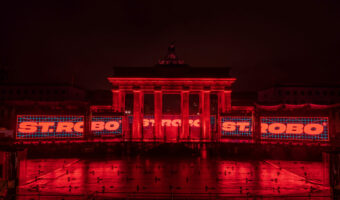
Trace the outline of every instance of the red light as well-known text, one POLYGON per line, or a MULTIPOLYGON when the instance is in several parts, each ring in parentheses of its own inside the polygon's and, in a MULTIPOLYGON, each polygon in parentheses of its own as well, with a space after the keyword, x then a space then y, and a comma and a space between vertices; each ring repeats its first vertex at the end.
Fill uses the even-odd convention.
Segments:
POLYGON ((261 117, 261 135, 262 139, 280 139, 301 140, 309 140, 328 141, 328 117, 261 117))
POLYGON ((17 128, 16 139, 51 139, 74 138, 83 138, 83 124, 84 116, 76 116, 54 115, 17 115, 17 128))
POLYGON ((277 134, 284 133, 286 129, 286 126, 284 124, 278 123, 272 123, 274 124, 270 124, 268 128, 268 132, 271 133, 277 134))
POLYGON ((304 127, 304 131, 306 134, 313 135, 318 135, 323 133, 324 129, 322 125, 318 124, 309 124, 304 127))
POLYGON ((71 132, 73 131, 72 129, 74 125, 72 122, 59 122, 57 125, 56 132, 65 132, 63 131, 67 132, 71 132))
POLYGON ((120 116, 93 116, 91 120, 91 133, 97 136, 105 136, 103 137, 111 136, 115 136, 119 134, 122 134, 123 127, 122 126, 122 119, 124 119, 120 116))
POLYGON ((99 131, 104 130, 104 122, 102 121, 94 121, 96 122, 92 122, 91 125, 91 130, 94 131, 99 131))
POLYGON ((304 134, 315 135, 322 134, 324 130, 324 128, 322 125, 318 124, 308 124, 304 126, 304 124, 292 124, 274 123, 269 125, 265 123, 262 123, 261 126, 262 127, 261 129, 262 133, 283 134, 281 133, 292 134, 304 134))
POLYGON ((248 137, 252 135, 252 118, 248 116, 230 116, 226 117, 222 117, 221 120, 221 126, 222 136, 248 136, 248 137))
POLYGON ((287 128, 286 132, 288 133, 297 134, 301 134, 303 133, 303 129, 304 125, 302 124, 287 124, 287 128))
POLYGON ((38 123, 34 122, 23 122, 19 124, 19 127, 18 131, 24 133, 33 133, 37 131, 37 127, 38 123))
POLYGON ((108 131, 114 131, 119 130, 117 129, 121 126, 120 125, 117 121, 110 121, 105 124, 105 129, 108 131))
POLYGON ((37 125, 41 126, 41 132, 49 132, 50 129, 49 128, 53 126, 54 126, 55 123, 53 122, 39 122, 39 124, 37 125))
MULTIPOLYGON (((162 126, 171 127, 177 127, 181 126, 182 122, 181 124, 182 120, 180 119, 162 119, 162 126)), ((155 124, 155 120, 153 119, 143 119, 143 127, 154 126, 155 124)), ((200 127, 200 120, 198 119, 195 120, 189 119, 189 125, 193 127, 200 127)))

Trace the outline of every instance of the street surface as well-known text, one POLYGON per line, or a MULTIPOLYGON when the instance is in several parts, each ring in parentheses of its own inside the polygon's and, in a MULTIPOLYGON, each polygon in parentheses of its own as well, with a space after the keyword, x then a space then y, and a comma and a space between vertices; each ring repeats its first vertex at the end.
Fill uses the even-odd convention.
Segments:
POLYGON ((279 196, 300 199, 312 198, 321 199, 329 199, 330 191, 328 183, 328 177, 327 166, 321 162, 283 161, 274 160, 252 161, 243 161, 195 158, 186 159, 164 158, 148 158, 134 157, 136 158, 88 159, 28 159, 20 163, 20 181, 17 193, 17 199, 86 199, 90 198, 103 199, 110 197, 123 198, 158 198, 190 199, 195 198, 200 199, 212 199, 229 197, 242 198, 249 196, 274 198, 279 196))

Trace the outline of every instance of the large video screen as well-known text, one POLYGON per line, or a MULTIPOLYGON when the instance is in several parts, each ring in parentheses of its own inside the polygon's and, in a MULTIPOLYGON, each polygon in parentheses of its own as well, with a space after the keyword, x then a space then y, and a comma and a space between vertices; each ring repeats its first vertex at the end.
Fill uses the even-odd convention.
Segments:
POLYGON ((252 135, 252 117, 248 116, 224 116, 226 117, 221 117, 221 132, 222 136, 228 136, 247 137, 251 137, 252 135))
POLYGON ((96 136, 115 136, 121 134, 122 134, 122 117, 118 116, 93 116, 91 120, 91 132, 96 136))
MULTIPOLYGON (((180 132, 181 131, 182 121, 181 116, 177 115, 163 115, 162 117, 161 124, 163 131, 166 135, 168 139, 175 139, 180 132)), ((144 138, 153 138, 153 135, 155 123, 154 116, 144 116, 143 123, 143 130, 144 138)), ((199 137, 200 131, 200 120, 199 116, 195 115, 196 116, 189 116, 189 130, 191 134, 192 137, 195 137, 197 134, 199 137)))
POLYGON ((55 115, 57 116, 49 115, 17 115, 17 124, 16 139, 50 139, 73 138, 82 138, 83 136, 84 116, 67 116, 55 115))
POLYGON ((326 117, 261 117, 261 138, 265 140, 265 139, 294 140, 303 140, 324 141, 328 141, 329 137, 328 118, 326 117))

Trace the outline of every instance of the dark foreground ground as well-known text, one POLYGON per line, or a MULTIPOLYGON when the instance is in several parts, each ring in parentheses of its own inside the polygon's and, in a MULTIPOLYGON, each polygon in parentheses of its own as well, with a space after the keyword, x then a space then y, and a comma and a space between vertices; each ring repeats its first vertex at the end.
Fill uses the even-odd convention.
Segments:
POLYGON ((275 199, 279 198, 286 199, 331 199, 330 194, 328 169, 327 162, 323 162, 321 157, 315 156, 311 160, 309 155, 307 161, 289 160, 285 154, 285 159, 278 160, 270 158, 254 159, 251 152, 247 157, 246 152, 242 152, 242 156, 238 157, 234 150, 230 152, 226 151, 225 156, 213 156, 202 147, 200 151, 189 149, 183 146, 164 145, 140 154, 126 155, 121 153, 117 156, 114 152, 110 154, 93 156, 95 152, 91 152, 91 156, 77 156, 68 155, 51 158, 46 157, 40 158, 36 155, 29 156, 30 158, 21 162, 20 179, 16 199, 109 199, 113 198, 122 199, 143 199, 147 198, 156 199, 221 199, 225 198, 242 199, 275 199))

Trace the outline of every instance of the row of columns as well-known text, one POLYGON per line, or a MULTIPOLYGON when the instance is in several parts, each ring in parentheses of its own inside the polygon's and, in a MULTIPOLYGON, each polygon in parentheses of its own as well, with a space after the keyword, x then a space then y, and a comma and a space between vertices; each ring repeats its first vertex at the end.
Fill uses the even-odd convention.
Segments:
MULTIPOLYGON (((144 90, 133 90, 134 107, 133 112, 133 120, 131 140, 138 140, 142 139, 142 133, 144 106, 144 90)), ((207 90, 203 90, 199 92, 199 104, 201 127, 201 140, 211 140, 210 114, 210 95, 211 91, 207 90)), ((154 90, 154 118, 155 122, 154 133, 154 138, 159 140, 165 138, 162 127, 162 105, 163 91, 159 90, 154 90)), ((183 90, 179 92, 181 96, 181 125, 180 138, 188 139, 190 138, 189 127, 189 100, 190 90, 183 90)), ((217 91, 218 97, 218 110, 219 114, 229 112, 231 109, 231 90, 223 90, 221 91, 217 91)), ((112 109, 116 112, 120 112, 124 113, 125 109, 125 98, 126 92, 122 90, 112 90, 113 96, 113 100, 112 109)))

